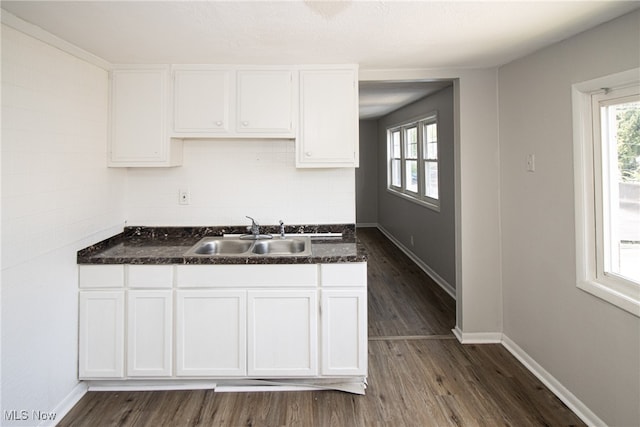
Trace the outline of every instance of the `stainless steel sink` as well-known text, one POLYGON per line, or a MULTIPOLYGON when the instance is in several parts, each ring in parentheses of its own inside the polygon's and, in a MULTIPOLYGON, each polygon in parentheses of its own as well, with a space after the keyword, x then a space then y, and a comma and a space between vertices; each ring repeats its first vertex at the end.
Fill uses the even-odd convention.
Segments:
POLYGON ((239 240, 215 239, 217 240, 211 240, 204 242, 200 242, 195 246, 194 254, 203 255, 222 255, 241 254, 247 252, 251 247, 254 242, 239 240))
POLYGON ((273 256, 307 256, 311 255, 311 241, 309 236, 288 236, 284 238, 274 236, 272 240, 243 240, 238 237, 207 237, 202 239, 186 252, 184 256, 208 256, 231 257, 250 257, 273 256))
POLYGON ((307 248, 309 239, 299 238, 280 239, 276 238, 275 240, 261 241, 257 241, 254 245, 252 251, 254 254, 267 255, 294 255, 303 253, 307 248))

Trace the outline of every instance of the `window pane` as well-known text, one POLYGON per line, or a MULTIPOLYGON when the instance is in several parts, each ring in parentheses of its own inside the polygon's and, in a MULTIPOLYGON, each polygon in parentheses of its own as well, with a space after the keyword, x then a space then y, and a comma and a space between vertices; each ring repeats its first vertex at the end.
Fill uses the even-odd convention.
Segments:
POLYGON ((392 157, 395 158, 401 158, 401 150, 400 131, 398 130, 392 132, 392 157))
POLYGON ((438 158, 437 147, 437 123, 431 123, 426 125, 424 129, 424 151, 426 154, 426 159, 434 159, 434 160, 438 158))
POLYGON ((438 199, 438 162, 425 162, 425 196, 435 199, 438 199))
POLYGON ((406 158, 417 159, 418 151, 418 146, 417 127, 411 127, 406 130, 406 158))
POLYGON ((412 192, 418 193, 418 173, 417 168, 418 164, 416 160, 410 160, 406 162, 406 189, 412 192))
POLYGON ((603 199, 604 219, 609 222, 604 224, 605 250, 605 272, 617 274, 636 282, 640 283, 640 102, 627 102, 607 106, 601 109, 603 165, 603 199))
POLYGON ((391 185, 398 187, 401 187, 401 161, 395 159, 391 161, 391 185))

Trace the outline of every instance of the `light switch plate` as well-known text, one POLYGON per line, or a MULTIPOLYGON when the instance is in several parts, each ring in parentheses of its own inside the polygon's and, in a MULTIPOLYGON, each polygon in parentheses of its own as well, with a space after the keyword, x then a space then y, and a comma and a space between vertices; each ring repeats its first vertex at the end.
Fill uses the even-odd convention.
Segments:
POLYGON ((533 154, 529 154, 527 155, 526 166, 526 170, 529 172, 535 172, 535 155, 533 154))

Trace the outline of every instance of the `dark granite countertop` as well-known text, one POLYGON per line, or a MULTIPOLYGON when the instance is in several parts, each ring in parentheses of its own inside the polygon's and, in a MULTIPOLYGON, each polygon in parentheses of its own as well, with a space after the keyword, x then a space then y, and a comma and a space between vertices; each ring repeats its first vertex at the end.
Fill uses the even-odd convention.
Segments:
MULTIPOLYGON (((213 227, 125 227, 123 232, 79 251, 77 255, 77 264, 188 264, 192 265, 203 264, 302 264, 356 262, 366 261, 366 254, 362 245, 358 242, 354 224, 335 224, 331 225, 302 225, 286 226, 285 234, 312 234, 311 256, 249 256, 245 257, 231 256, 185 256, 186 252, 202 238, 230 234, 243 234, 247 232, 245 226, 213 227), (328 233, 340 233, 342 237, 313 237, 314 234, 326 234, 328 233)), ((261 233, 278 235, 279 226, 261 226, 261 233)))

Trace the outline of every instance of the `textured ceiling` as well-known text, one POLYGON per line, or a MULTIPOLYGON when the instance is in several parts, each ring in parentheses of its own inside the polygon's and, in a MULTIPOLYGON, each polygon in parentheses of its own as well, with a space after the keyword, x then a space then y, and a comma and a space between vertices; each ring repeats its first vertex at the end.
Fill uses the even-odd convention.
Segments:
POLYGON ((639 6, 638 2, 598 1, 469 2, 451 1, 299 1, 43 1, 2 1, 2 8, 112 63, 358 63, 362 69, 397 68, 447 68, 496 66, 620 15, 639 6))
MULTIPOLYGON (((128 63, 306 64, 357 63, 361 69, 415 69, 491 67, 500 65, 640 7, 637 1, 472 1, 314 1, 310 0, 270 1, 3 1, 3 9, 113 64, 128 63)), ((371 117, 387 109, 382 103, 396 99, 396 106, 413 100, 417 93, 437 90, 439 86, 427 88, 424 83, 418 83, 413 94, 408 94, 410 87, 395 84, 398 93, 391 95, 389 87, 363 86, 362 114, 371 117), (380 95, 377 102, 374 98, 376 92, 380 95)))

